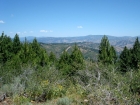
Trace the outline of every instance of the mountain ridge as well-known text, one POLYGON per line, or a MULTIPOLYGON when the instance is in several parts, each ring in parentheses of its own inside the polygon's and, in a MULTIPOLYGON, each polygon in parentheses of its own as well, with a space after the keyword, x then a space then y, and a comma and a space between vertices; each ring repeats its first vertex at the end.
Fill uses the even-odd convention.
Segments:
MULTIPOLYGON (((100 43, 102 38, 104 35, 87 35, 85 36, 68 37, 37 37, 35 38, 39 41, 37 42, 44 43, 74 43, 83 42, 87 42, 100 43)), ((128 46, 126 47, 131 48, 133 45, 136 38, 136 36, 132 37, 134 36, 123 36, 119 37, 121 36, 117 36, 105 35, 108 37, 110 44, 117 47, 121 47, 123 48, 124 46, 128 46)), ((31 41, 36 37, 34 37, 28 36, 30 37, 26 37, 29 42, 31 41)), ((26 38, 20 37, 20 38, 23 42, 25 39, 26 38)), ((140 36, 138 36, 139 37, 140 39, 140 36)))

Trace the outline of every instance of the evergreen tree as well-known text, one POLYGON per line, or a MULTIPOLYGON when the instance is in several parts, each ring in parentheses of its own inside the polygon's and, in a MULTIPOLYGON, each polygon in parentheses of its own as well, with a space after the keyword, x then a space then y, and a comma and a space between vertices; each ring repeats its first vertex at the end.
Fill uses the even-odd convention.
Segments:
POLYGON ((21 43, 18 35, 17 33, 14 37, 13 42, 13 50, 14 54, 16 54, 20 51, 21 47, 21 43))
POLYGON ((36 38, 35 38, 32 43, 31 46, 32 44, 32 48, 33 50, 36 54, 37 57, 40 53, 40 46, 36 38))
POLYGON ((117 57, 116 52, 113 46, 110 46, 109 40, 108 40, 107 36, 104 35, 102 39, 100 44, 99 49, 98 61, 103 63, 104 64, 114 64, 116 61, 117 57))
POLYGON ((139 37, 137 37, 133 46, 132 51, 132 65, 134 69, 138 69, 139 68, 140 58, 140 44, 138 38, 139 37))
POLYGON ((40 59, 39 56, 41 53, 41 49, 39 48, 41 48, 38 42, 37 41, 36 37, 31 44, 33 52, 33 58, 36 58, 34 60, 34 64, 39 64, 40 63, 40 59))
POLYGON ((23 43, 22 48, 20 51, 20 57, 23 63, 29 63, 29 61, 33 60, 32 57, 32 53, 33 55, 31 45, 28 43, 26 38, 25 37, 25 42, 23 43))
POLYGON ((67 75, 65 74, 69 74, 71 69, 70 62, 70 58, 69 54, 65 51, 67 50, 64 50, 60 57, 59 61, 58 62, 58 69, 61 70, 62 74, 67 75))
POLYGON ((12 39, 6 35, 4 35, 4 31, 0 37, 0 63, 5 63, 12 58, 13 54, 12 53, 13 49, 12 51, 12 39))
POLYGON ((75 45, 71 54, 69 55, 64 49, 64 51, 60 57, 58 65, 59 69, 61 70, 63 74, 68 75, 70 76, 75 75, 76 71, 78 70, 82 70, 84 67, 84 58, 81 51, 80 50, 76 44, 75 45))
POLYGON ((22 59, 20 57, 20 50, 17 54, 12 57, 12 59, 7 62, 6 61, 6 66, 8 66, 12 69, 15 71, 10 71, 16 75, 18 73, 20 73, 20 70, 22 66, 22 59))
POLYGON ((82 53, 76 44, 75 44, 74 48, 70 56, 70 61, 72 68, 74 71, 75 73, 75 70, 80 70, 84 68, 84 58, 82 53))
POLYGON ((121 53, 119 59, 120 57, 119 61, 120 65, 120 68, 122 72, 126 72, 130 70, 132 68, 131 65, 132 62, 131 57, 131 50, 130 50, 125 46, 122 52, 121 53))
POLYGON ((37 41, 36 37, 31 44, 32 48, 32 54, 31 52, 32 56, 33 59, 32 60, 34 65, 37 65, 35 64, 42 66, 44 66, 48 64, 49 62, 49 58, 47 53, 45 49, 41 48, 41 47, 37 41))
POLYGON ((41 48, 41 51, 39 52, 41 52, 39 56, 40 56, 40 65, 43 66, 48 65, 49 61, 49 58, 47 53, 45 49, 41 48))
POLYGON ((110 56, 109 54, 110 58, 109 56, 111 62, 109 63, 111 64, 115 64, 117 60, 117 55, 115 50, 113 46, 111 46, 110 51, 110 56))
POLYGON ((52 52, 50 52, 49 59, 50 62, 53 63, 57 62, 57 60, 55 54, 52 52))

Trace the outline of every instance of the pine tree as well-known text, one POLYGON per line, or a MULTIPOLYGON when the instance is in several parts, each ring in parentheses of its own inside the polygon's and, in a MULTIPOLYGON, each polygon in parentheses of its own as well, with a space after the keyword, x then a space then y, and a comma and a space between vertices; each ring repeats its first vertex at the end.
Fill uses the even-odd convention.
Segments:
POLYGON ((19 52, 21 48, 21 43, 18 35, 17 33, 14 37, 13 42, 13 51, 15 55, 19 52))
POLYGON ((70 57, 68 53, 67 54, 66 50, 64 50, 60 57, 59 61, 58 62, 58 69, 61 70, 61 71, 63 75, 70 74, 71 69, 70 62, 70 57))
POLYGON ((49 58, 47 53, 45 49, 41 48, 41 47, 36 38, 35 38, 31 44, 32 53, 31 53, 33 60, 32 58, 33 64, 33 65, 37 65, 44 66, 48 64, 49 62, 49 58))
POLYGON ((140 44, 138 38, 139 37, 137 37, 133 46, 132 51, 132 65, 134 69, 138 69, 139 68, 140 58, 140 44))
POLYGON ((39 56, 40 56, 40 65, 43 66, 48 65, 49 61, 49 58, 47 53, 45 49, 41 48, 40 51, 41 49, 40 53, 41 52, 39 56))
POLYGON ((98 59, 99 61, 105 63, 103 64, 108 63, 108 57, 110 46, 108 39, 106 36, 104 36, 101 41, 99 48, 99 52, 98 59))
POLYGON ((29 63, 30 60, 31 62, 32 58, 32 49, 30 44, 28 43, 26 37, 25 40, 22 46, 22 49, 20 51, 20 57, 23 63, 29 63))
POLYGON ((75 44, 74 48, 70 56, 70 62, 73 70, 80 70, 84 68, 84 58, 82 53, 76 44, 75 44))
POLYGON ((12 51, 12 39, 6 35, 4 35, 4 31, 0 37, 0 61, 1 63, 5 63, 12 58, 13 54, 12 53, 13 49, 12 51))
POLYGON ((110 58, 109 56, 111 62, 109 63, 111 64, 115 64, 117 60, 117 55, 115 50, 113 46, 111 46, 110 51, 110 56, 109 54, 110 58))
POLYGON ((125 46, 123 50, 120 55, 119 60, 120 65, 120 69, 122 72, 126 72, 130 70, 132 68, 131 65, 132 62, 131 57, 131 50, 130 50, 125 46))
POLYGON ((102 39, 100 44, 99 49, 98 61, 103 63, 104 64, 114 64, 116 61, 117 57, 116 52, 113 46, 110 46, 109 40, 108 40, 107 36, 104 35, 102 39))
POLYGON ((52 63, 56 63, 57 61, 57 59, 54 53, 52 52, 50 52, 49 58, 49 62, 52 63))
POLYGON ((70 55, 64 50, 64 51, 60 57, 58 65, 59 69, 61 70, 64 75, 69 75, 70 76, 75 75, 75 74, 78 70, 82 70, 84 67, 84 58, 82 53, 76 44, 75 45, 73 49, 73 50, 70 55))
POLYGON ((36 38, 35 38, 32 43, 31 46, 32 44, 32 48, 33 50, 36 54, 37 57, 40 53, 40 46, 36 38))
POLYGON ((36 38, 35 38, 31 44, 33 53, 32 56, 33 54, 33 58, 36 58, 34 60, 34 64, 39 64, 40 63, 40 59, 39 56, 41 53, 41 48, 36 38))

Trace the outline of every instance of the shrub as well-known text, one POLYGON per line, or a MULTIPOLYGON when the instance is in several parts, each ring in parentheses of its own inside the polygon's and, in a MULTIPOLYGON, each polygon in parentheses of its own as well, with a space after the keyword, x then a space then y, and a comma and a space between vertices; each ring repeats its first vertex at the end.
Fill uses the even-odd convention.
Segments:
POLYGON ((66 97, 58 99, 57 104, 58 105, 71 105, 72 102, 71 101, 68 97, 66 97))
POLYGON ((13 98, 14 105, 21 105, 29 102, 29 99, 28 98, 23 96, 15 95, 13 98))
POLYGON ((131 82, 130 87, 131 91, 136 94, 139 94, 140 96, 140 80, 139 82, 140 78, 140 69, 138 72, 134 73, 134 76, 131 82))

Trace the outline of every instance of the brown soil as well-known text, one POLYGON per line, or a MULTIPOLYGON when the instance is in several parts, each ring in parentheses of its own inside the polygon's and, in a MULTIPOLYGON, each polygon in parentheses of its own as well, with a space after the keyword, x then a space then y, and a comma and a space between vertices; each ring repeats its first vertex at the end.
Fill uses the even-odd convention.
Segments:
POLYGON ((11 105, 12 103, 12 101, 8 96, 4 101, 0 102, 0 105, 11 105))

